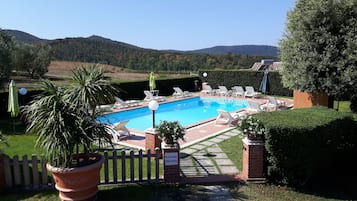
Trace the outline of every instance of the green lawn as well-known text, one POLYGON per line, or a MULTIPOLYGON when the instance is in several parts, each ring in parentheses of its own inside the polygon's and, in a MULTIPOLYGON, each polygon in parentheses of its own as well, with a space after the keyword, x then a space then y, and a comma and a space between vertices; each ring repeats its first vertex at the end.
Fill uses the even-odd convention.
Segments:
POLYGON ((350 101, 334 101, 334 109, 338 109, 338 111, 345 112, 351 112, 350 107, 350 101))

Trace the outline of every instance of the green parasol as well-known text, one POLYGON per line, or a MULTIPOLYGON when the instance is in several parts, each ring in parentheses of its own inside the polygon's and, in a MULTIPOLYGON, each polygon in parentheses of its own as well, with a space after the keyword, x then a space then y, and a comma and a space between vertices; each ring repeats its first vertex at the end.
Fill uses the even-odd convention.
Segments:
POLYGON ((155 77, 153 72, 150 73, 149 82, 149 86, 151 91, 155 89, 156 88, 155 77))
POLYGON ((18 93, 18 90, 14 81, 12 79, 9 85, 9 89, 8 104, 8 112, 12 113, 11 114, 11 117, 17 117, 19 113, 20 109, 19 111, 18 93))

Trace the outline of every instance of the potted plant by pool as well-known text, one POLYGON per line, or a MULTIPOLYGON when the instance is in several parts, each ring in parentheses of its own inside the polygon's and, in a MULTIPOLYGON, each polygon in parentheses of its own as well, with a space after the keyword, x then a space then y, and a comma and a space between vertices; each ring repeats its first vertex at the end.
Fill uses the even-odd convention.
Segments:
POLYGON ((100 181, 100 169, 103 162, 103 157, 99 154, 93 152, 92 147, 93 143, 100 145, 104 143, 112 144, 105 125, 96 121, 95 117, 95 108, 99 103, 104 102, 114 101, 115 88, 111 86, 109 81, 104 78, 104 70, 95 66, 88 68, 83 67, 73 71, 72 85, 66 89, 58 87, 49 81, 43 81, 41 84, 42 93, 35 98, 25 110, 26 117, 29 123, 27 131, 38 135, 36 146, 41 148, 47 161, 47 169, 52 173, 56 189, 60 191, 59 195, 62 200, 94 200, 98 191, 98 185, 100 181))
POLYGON ((180 125, 181 124, 177 121, 168 121, 164 120, 163 122, 162 120, 156 129, 157 134, 160 140, 161 139, 165 144, 165 146, 170 147, 179 147, 178 141, 181 140, 185 141, 184 136, 186 132, 184 127, 180 125))
POLYGON ((264 136, 265 130, 264 126, 260 120, 253 116, 249 116, 238 123, 238 128, 248 140, 255 141, 264 141, 264 136))

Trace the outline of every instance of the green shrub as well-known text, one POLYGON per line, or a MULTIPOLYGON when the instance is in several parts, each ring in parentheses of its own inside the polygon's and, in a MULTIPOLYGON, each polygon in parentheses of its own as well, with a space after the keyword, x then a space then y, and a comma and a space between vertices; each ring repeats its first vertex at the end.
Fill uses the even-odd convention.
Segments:
POLYGON ((321 107, 312 107, 314 108, 297 109, 291 110, 257 114, 256 117, 262 121, 266 129, 265 135, 268 165, 268 177, 273 180, 287 184, 297 186, 312 184, 325 176, 331 177, 335 176, 337 177, 349 175, 357 175, 355 170, 357 166, 350 162, 354 159, 357 153, 357 122, 355 122, 350 114, 346 113, 338 112, 334 110, 321 107))

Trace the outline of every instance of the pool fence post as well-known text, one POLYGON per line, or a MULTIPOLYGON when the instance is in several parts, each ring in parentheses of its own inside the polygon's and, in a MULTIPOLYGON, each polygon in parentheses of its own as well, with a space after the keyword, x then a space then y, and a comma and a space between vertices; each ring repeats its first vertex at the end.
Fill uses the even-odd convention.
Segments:
MULTIPOLYGON (((146 150, 150 149, 153 153, 154 151, 157 153, 155 154, 159 154, 161 155, 161 140, 159 139, 157 134, 154 128, 150 128, 145 130, 145 148, 146 150), (154 150, 159 147, 160 151, 156 151, 154 150)), ((159 157, 161 158, 161 156, 159 157)))
POLYGON ((164 182, 167 183, 179 183, 181 178, 180 177, 180 148, 179 144, 169 145, 163 143, 162 148, 163 153, 164 173, 164 182))
POLYGON ((264 166, 264 155, 265 143, 262 141, 249 140, 248 138, 244 138, 243 140, 242 138, 243 144, 243 168, 242 173, 241 173, 244 180, 249 181, 265 181, 264 166))

